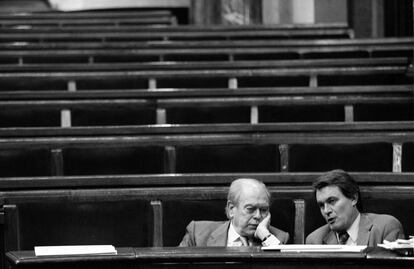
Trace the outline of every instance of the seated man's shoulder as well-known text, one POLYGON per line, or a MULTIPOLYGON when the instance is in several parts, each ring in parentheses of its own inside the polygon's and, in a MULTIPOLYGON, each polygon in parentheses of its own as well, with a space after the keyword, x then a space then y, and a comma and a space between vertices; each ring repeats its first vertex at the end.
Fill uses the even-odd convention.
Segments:
POLYGON ((275 227, 271 226, 269 228, 270 233, 271 233, 279 239, 277 240, 280 240, 282 244, 286 244, 289 240, 289 233, 275 227))
POLYGON ((322 241, 325 236, 330 232, 330 229, 328 224, 326 224, 318 228, 308 235, 305 242, 307 244, 322 244, 322 241))
POLYGON ((392 215, 384 214, 368 213, 364 214, 372 221, 374 225, 392 225, 401 226, 401 224, 399 220, 393 216, 392 215))
POLYGON ((220 233, 227 233, 227 230, 229 222, 227 221, 192 221, 189 226, 192 225, 191 229, 186 229, 193 235, 196 247, 197 246, 204 246, 208 243, 207 242, 212 235, 214 233, 218 233, 216 232, 220 231, 220 233))
POLYGON ((364 214, 371 220, 372 226, 371 232, 372 234, 371 238, 375 238, 379 239, 374 243, 382 243, 383 240, 394 241, 399 238, 405 238, 404 231, 401 223, 398 219, 393 216, 384 214, 377 214, 364 214))
POLYGON ((194 221, 194 220, 190 222, 189 227, 192 227, 192 230, 199 231, 203 231, 207 232, 215 230, 219 227, 227 222, 228 221, 194 221))

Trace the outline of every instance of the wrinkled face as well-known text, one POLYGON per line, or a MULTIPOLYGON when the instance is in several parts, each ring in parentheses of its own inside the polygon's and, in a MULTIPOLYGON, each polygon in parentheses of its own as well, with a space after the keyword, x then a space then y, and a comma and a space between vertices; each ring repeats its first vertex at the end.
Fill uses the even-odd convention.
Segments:
POLYGON ((236 205, 230 202, 228 203, 229 215, 235 229, 240 235, 249 237, 253 237, 256 230, 258 224, 266 217, 269 212, 269 202, 265 192, 264 192, 262 188, 254 187, 249 188, 244 188, 240 194, 239 203, 236 205))
POLYGON ((331 185, 332 186, 327 186, 316 191, 316 199, 322 215, 330 226, 331 230, 336 231, 341 231, 346 230, 350 227, 357 216, 358 215, 358 211, 356 207, 357 200, 358 198, 353 199, 347 198, 337 186, 331 185))

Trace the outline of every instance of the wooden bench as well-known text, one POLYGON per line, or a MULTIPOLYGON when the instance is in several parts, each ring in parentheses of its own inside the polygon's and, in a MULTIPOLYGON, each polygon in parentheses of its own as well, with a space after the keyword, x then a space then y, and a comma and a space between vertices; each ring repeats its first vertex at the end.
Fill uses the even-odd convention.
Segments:
POLYGON ((82 19, 91 18, 111 18, 113 19, 129 17, 152 17, 172 15, 169 10, 138 10, 122 9, 120 10, 113 10, 83 11, 76 11, 68 12, 54 11, 32 12, 3 13, 0 13, 0 21, 4 20, 13 19, 17 21, 24 21, 28 19, 57 19, 55 20, 64 19, 71 19, 76 20, 80 18, 82 19))
POLYGON ((176 30, 168 28, 151 31, 150 27, 143 31, 137 31, 133 29, 128 31, 109 30, 105 32, 102 31, 98 32, 77 32, 65 31, 59 28, 57 32, 43 31, 30 31, 30 29, 25 32, 2 30, 0 37, 0 42, 75 42, 81 41, 84 42, 90 42, 127 41, 165 41, 170 40, 174 41, 191 40, 244 40, 295 39, 313 39, 348 38, 352 35, 352 31, 348 28, 318 28, 303 26, 304 27, 280 28, 277 26, 272 27, 250 26, 240 27, 235 32, 235 27, 228 27, 222 26, 220 30, 218 27, 206 28, 202 30, 198 27, 183 26, 181 30, 178 25, 176 30))
POLYGON ((56 57, 53 63, 18 64, 10 64, 0 65, 0 71, 9 72, 24 72, 47 71, 60 71, 64 72, 77 71, 120 71, 129 70, 133 71, 148 70, 156 71, 159 70, 197 70, 226 69, 230 70, 235 69, 239 69, 243 70, 248 69, 255 70, 275 68, 283 68, 287 69, 292 68, 355 67, 392 67, 394 66, 407 68, 410 63, 408 57, 390 57, 368 58, 354 58, 344 59, 340 58, 328 59, 305 59, 283 60, 268 60, 264 61, 258 60, 228 61, 229 60, 206 61, 168 61, 164 62, 142 61, 138 61, 131 58, 129 62, 91 63, 76 63, 68 64, 64 63, 59 63, 59 57, 56 57))
POLYGON ((69 50, 74 49, 132 49, 136 48, 159 49, 184 49, 189 48, 208 49, 219 48, 228 49, 251 48, 270 49, 274 48, 284 49, 282 48, 302 49, 306 52, 308 50, 313 49, 317 51, 319 48, 336 49, 339 51, 344 50, 354 50, 359 49, 369 54, 378 50, 381 51, 382 48, 391 50, 400 46, 408 48, 412 41, 412 37, 403 37, 393 38, 389 37, 387 38, 369 38, 347 39, 309 39, 297 40, 293 39, 279 40, 263 40, 259 39, 243 40, 215 40, 169 41, 160 41, 106 42, 54 42, 40 43, 32 42, 0 43, 0 48, 11 50, 38 50, 61 49, 69 50))
MULTIPOLYGON (((113 88, 124 89, 186 88, 239 88, 252 87, 319 86, 376 85, 408 85, 413 83, 413 78, 407 74, 408 64, 403 61, 398 64, 375 64, 364 66, 354 66, 355 63, 351 63, 347 66, 327 66, 314 67, 310 66, 286 67, 282 66, 268 67, 264 62, 264 67, 257 66, 241 68, 237 68, 237 64, 229 63, 230 68, 163 70, 137 70, 131 69, 115 71, 72 71, 4 72, 0 72, 0 82, 3 88, 9 91, 22 90, 40 90, 51 89, 58 90, 109 89, 113 88)), ((389 61, 401 61, 396 58, 389 61)), ((110 63, 107 68, 112 68, 110 63)), ((196 63, 190 66, 195 67, 196 63)))
POLYGON ((57 12, 19 13, 0 13, 0 31, 12 30, 13 32, 20 31, 34 31, 38 30, 42 31, 53 31, 66 29, 78 31, 85 28, 89 30, 105 29, 110 30, 116 30, 125 26, 162 25, 169 25, 176 24, 176 20, 169 10, 147 11, 125 11, 100 11, 78 12, 57 12))
POLYGON ((407 122, 353 123, 260 124, 190 125, 178 126, 105 127, 53 128, 46 130, 36 128, 27 130, 4 130, 8 135, 0 138, 0 177, 64 175, 148 174, 166 173, 275 172, 299 172, 324 171, 340 167, 349 171, 409 172, 414 170, 411 160, 414 149, 414 133, 412 121, 407 122))
POLYGON ((19 44, 0 45, 0 57, 2 64, 17 64, 22 65, 40 63, 87 63, 92 64, 110 62, 129 62, 208 61, 227 61, 305 59, 336 58, 407 57, 412 57, 412 50, 413 38, 386 38, 384 39, 364 39, 330 40, 323 42, 319 40, 307 40, 301 41, 293 40, 276 42, 272 41, 227 41, 213 42, 209 41, 203 42, 140 42, 128 42, 117 44, 76 43, 62 44, 39 44, 35 45, 23 43, 19 44))
MULTIPOLYGON (((414 92, 411 85, 394 85, 392 86, 351 86, 317 87, 261 88, 219 89, 168 89, 146 90, 126 90, 38 91, 8 91, 0 92, 0 127, 51 127, 127 125, 164 124, 268 123, 273 122, 324 122, 379 121, 414 121, 414 92)), ((14 135, 20 135, 17 130, 14 135)))
MULTIPOLYGON (((286 174, 242 174, 145 176, 24 178, 17 181, 1 179, 5 184, 2 190, 5 247, 4 251, 15 250, 30 250, 35 245, 94 243, 113 244, 119 247, 130 245, 139 246, 176 246, 180 241, 190 220, 225 220, 224 211, 228 183, 236 177, 254 177, 265 181, 273 197, 271 212, 274 217, 272 224, 289 232, 293 243, 303 243, 306 235, 324 223, 316 204, 310 184, 321 173, 288 173, 286 174), (126 230, 130 236, 124 237, 126 230)), ((413 233, 413 218, 408 213, 412 211, 414 174, 410 173, 353 173, 361 186, 361 192, 366 211, 392 214, 400 220, 408 235, 413 233), (399 208, 398 212, 393 205, 399 208)))
POLYGON ((148 27, 137 24, 129 23, 125 23, 125 20, 132 19, 159 19, 163 22, 167 18, 174 18, 171 11, 159 10, 160 11, 100 12, 81 12, 59 13, 41 18, 42 14, 46 15, 49 13, 37 13, 33 14, 24 13, 20 13, 15 16, 12 14, 0 14, 0 24, 4 26, 0 28, 0 32, 9 33, 35 33, 56 32, 114 32, 118 29, 122 32, 149 32, 164 32, 168 31, 173 32, 199 32, 203 33, 220 32, 243 32, 247 30, 256 30, 261 31, 278 30, 285 31, 288 36, 292 32, 315 33, 318 38, 322 33, 333 34, 333 37, 353 37, 353 31, 347 24, 341 23, 290 24, 264 25, 265 24, 235 25, 220 25, 216 24, 204 25, 177 25, 176 22, 170 25, 155 25, 148 27), (93 19, 105 20, 106 24, 97 25, 92 22, 83 24, 76 22, 88 19, 93 19), (20 24, 31 27, 13 27, 20 24), (59 18, 59 14, 65 15, 59 18))

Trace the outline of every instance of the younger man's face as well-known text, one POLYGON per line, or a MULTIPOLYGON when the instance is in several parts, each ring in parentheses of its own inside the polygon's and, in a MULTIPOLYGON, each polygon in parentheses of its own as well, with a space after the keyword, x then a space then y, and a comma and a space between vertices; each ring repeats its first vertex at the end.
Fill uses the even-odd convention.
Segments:
POLYGON ((354 199, 347 198, 338 187, 334 185, 330 185, 322 188, 316 191, 316 199, 322 215, 332 230, 336 232, 343 231, 347 230, 352 224, 358 214, 358 211, 356 207, 357 197, 354 199))

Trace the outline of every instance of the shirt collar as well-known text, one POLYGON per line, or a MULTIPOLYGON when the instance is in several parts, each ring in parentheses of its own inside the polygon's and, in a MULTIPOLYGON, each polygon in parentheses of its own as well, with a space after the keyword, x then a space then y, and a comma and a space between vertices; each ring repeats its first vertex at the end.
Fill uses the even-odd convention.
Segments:
MULTIPOLYGON (((352 245, 356 245, 357 240, 358 236, 360 219, 360 214, 359 212, 356 218, 352 224, 347 230, 348 236, 349 234, 349 239, 347 240, 351 240, 350 244, 352 245)), ((336 235, 339 242, 339 237, 337 232, 336 235)))
POLYGON ((231 245, 234 241, 238 239, 240 236, 235 229, 231 221, 230 224, 228 232, 227 241, 227 245, 231 245))
POLYGON ((360 218, 360 214, 359 212, 356 218, 352 224, 347 230, 349 236, 353 243, 356 243, 358 235, 359 229, 360 218))

